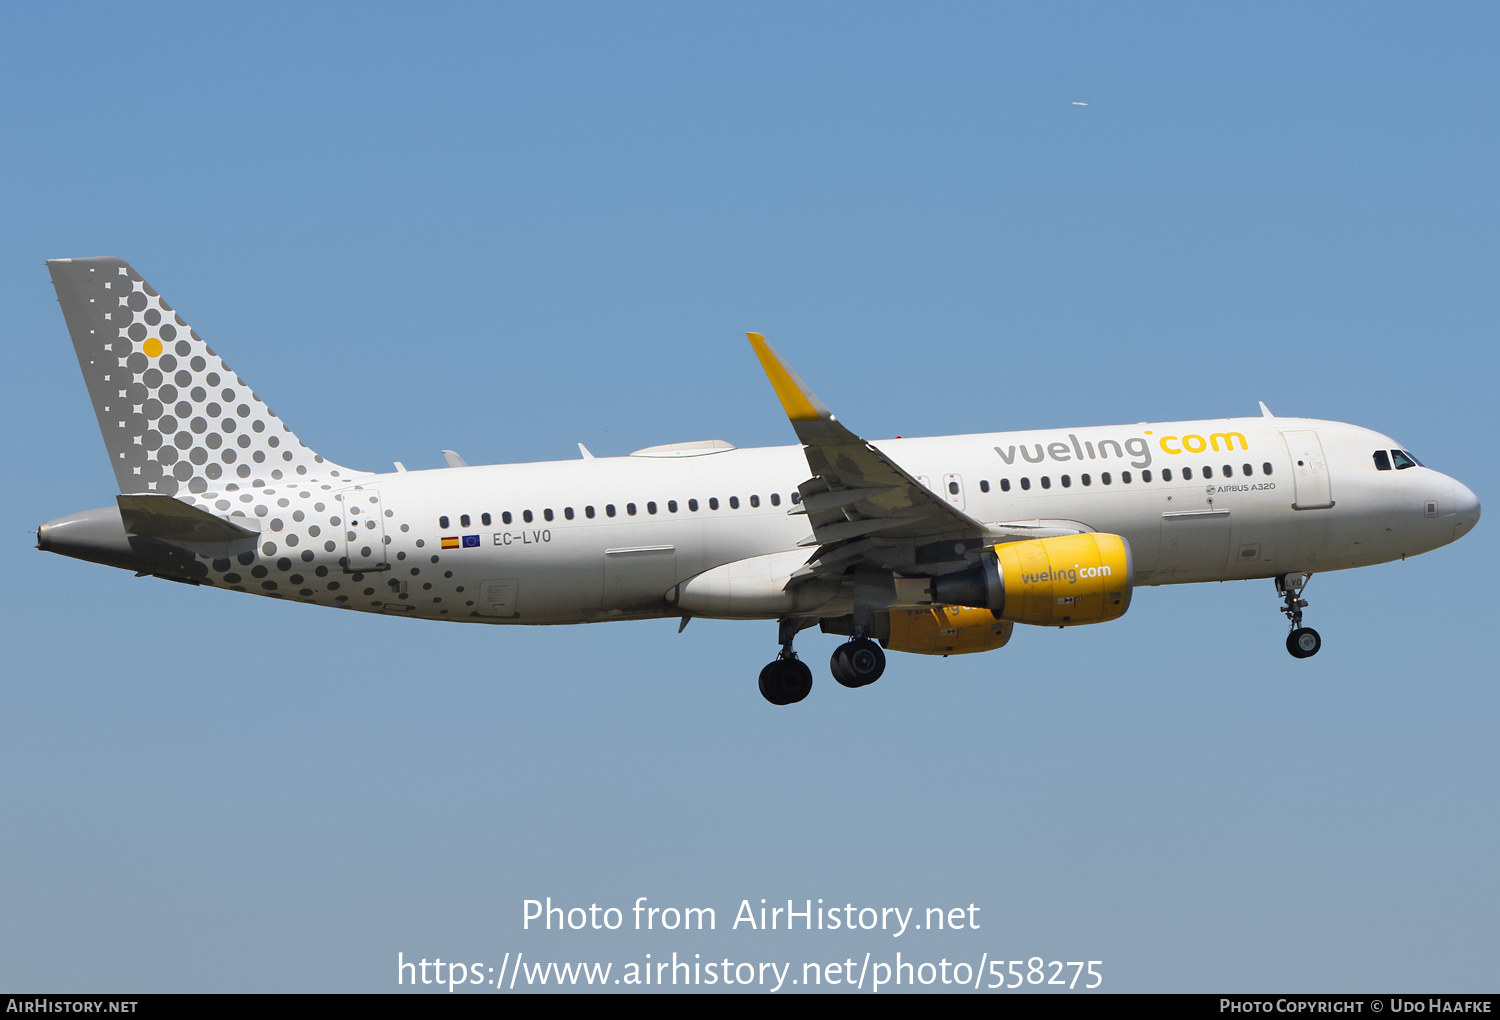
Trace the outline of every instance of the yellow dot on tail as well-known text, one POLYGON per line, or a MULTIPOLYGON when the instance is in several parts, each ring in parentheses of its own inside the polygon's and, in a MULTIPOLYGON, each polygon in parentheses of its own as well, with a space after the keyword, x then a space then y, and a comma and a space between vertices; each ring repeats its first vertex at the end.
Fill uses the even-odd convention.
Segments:
POLYGON ((159 356, 163 349, 161 341, 155 337, 150 337, 145 342, 143 346, 143 350, 146 355, 151 358, 155 358, 159 356))

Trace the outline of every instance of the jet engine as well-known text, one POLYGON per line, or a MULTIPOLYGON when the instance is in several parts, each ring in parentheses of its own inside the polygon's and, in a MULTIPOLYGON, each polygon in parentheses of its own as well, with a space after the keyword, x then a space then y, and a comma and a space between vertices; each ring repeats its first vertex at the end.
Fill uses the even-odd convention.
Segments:
POLYGON ((887 613, 889 634, 881 643, 891 650, 943 656, 988 651, 1002 647, 1009 641, 1014 624, 998 619, 990 610, 961 606, 935 606, 918 609, 892 609, 887 613))
POLYGON ((1085 533, 1000 544, 989 548, 979 564, 963 572, 934 578, 929 590, 933 602, 948 605, 983 607, 1002 620, 1042 626, 1068 626, 1105 622, 1122 616, 1128 609, 1133 581, 1133 567, 1128 543, 1120 535, 1085 533))

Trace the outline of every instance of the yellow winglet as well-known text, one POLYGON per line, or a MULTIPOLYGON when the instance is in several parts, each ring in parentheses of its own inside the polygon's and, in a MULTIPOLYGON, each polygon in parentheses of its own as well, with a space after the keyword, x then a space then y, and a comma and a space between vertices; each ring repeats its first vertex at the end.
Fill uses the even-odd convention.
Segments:
POLYGON ((788 417, 792 422, 826 420, 832 419, 830 412, 808 388, 759 333, 749 332, 747 336, 788 417))

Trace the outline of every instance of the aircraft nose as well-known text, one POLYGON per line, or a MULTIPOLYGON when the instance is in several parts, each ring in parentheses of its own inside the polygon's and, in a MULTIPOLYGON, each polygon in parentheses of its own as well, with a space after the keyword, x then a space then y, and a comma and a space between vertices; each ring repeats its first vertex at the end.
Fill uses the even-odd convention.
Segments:
POLYGON ((1477 522, 1480 516, 1480 503, 1475 493, 1462 483, 1454 480, 1454 505, 1457 518, 1456 527, 1459 534, 1467 533, 1477 522))

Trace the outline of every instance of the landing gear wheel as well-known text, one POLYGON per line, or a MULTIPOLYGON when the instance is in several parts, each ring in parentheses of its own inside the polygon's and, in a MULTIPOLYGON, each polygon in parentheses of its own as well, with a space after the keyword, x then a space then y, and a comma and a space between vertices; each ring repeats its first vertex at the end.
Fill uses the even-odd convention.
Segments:
POLYGON ((1311 628, 1296 628, 1287 637, 1286 646, 1291 655, 1297 658, 1307 658, 1313 656, 1321 649, 1321 639, 1317 631, 1311 628))
POLYGON ((801 702, 810 692, 813 680, 810 668, 798 659, 776 659, 762 669, 759 679, 759 690, 766 700, 776 705, 785 705, 801 702))
POLYGON ((1302 626, 1303 612, 1309 603, 1300 597, 1312 575, 1304 573, 1290 573, 1275 578, 1277 591, 1282 595, 1284 606, 1282 610, 1292 628, 1286 640, 1287 651, 1293 656, 1300 659, 1308 658, 1316 654, 1321 646, 1321 639, 1316 631, 1302 626))
POLYGON ((830 668, 834 677, 841 685, 851 688, 861 687, 873 683, 882 676, 885 666, 885 657, 883 651, 877 643, 865 637, 845 643, 835 650, 830 662, 830 668))

